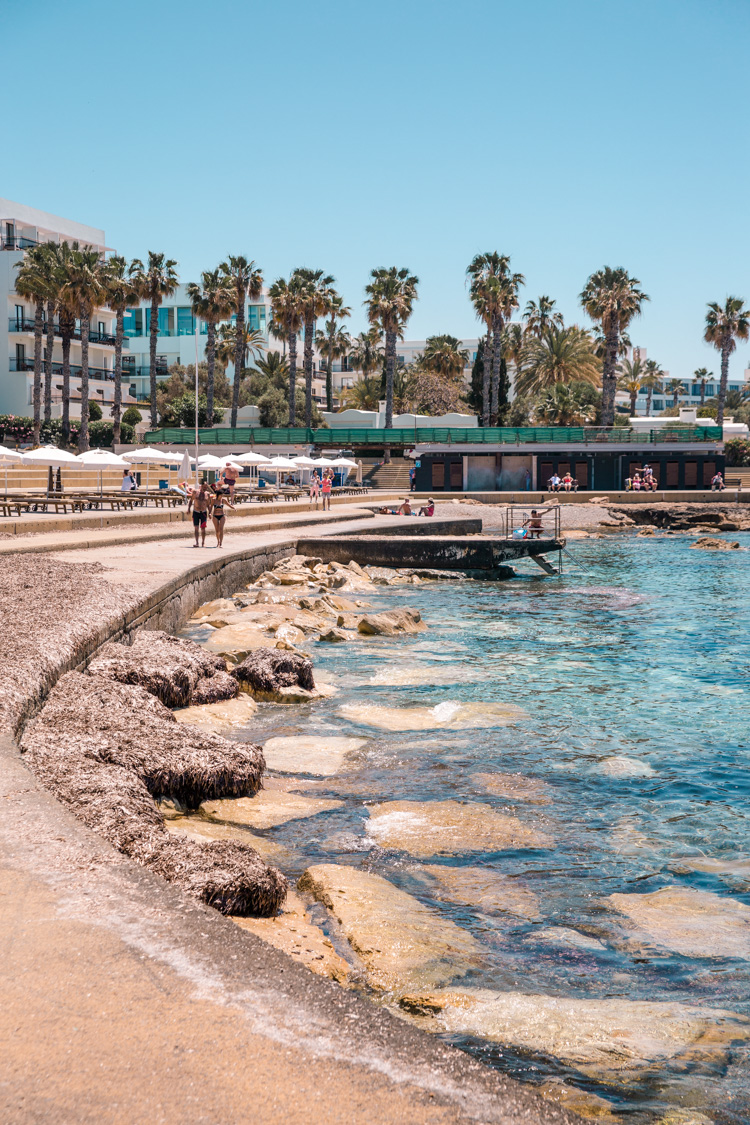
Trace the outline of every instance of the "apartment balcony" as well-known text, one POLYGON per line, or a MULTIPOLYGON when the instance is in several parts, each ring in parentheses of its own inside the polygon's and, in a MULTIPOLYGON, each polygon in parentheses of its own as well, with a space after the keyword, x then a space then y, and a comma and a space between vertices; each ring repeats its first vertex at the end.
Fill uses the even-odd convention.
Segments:
MULTIPOLYGON (((9 370, 16 372, 34 372, 34 360, 29 358, 21 359, 11 356, 9 360, 9 370)), ((114 371, 108 369, 89 366, 89 379, 96 381, 115 381, 114 371)), ((63 372, 62 363, 53 361, 52 366, 52 374, 56 376, 62 376, 63 372)), ((70 377, 81 378, 81 366, 70 364, 70 377)), ((130 376, 130 372, 122 371, 122 381, 126 381, 130 376)))
POLYGON ((0 250, 17 251, 28 249, 39 244, 37 240, 25 236, 15 235, 0 235, 0 250))
MULTIPOLYGON (((9 331, 20 333, 34 333, 35 323, 33 318, 10 317, 9 322, 9 331)), ((89 333, 89 343, 114 346, 116 341, 115 336, 97 330, 91 329, 89 333)), ((80 326, 76 326, 71 338, 80 342, 81 336, 80 326)), ((58 337, 62 336, 59 323, 53 321, 54 335, 58 337)), ((122 347, 128 347, 128 342, 124 338, 122 347)), ((45 321, 44 326, 45 335, 48 329, 45 321)))

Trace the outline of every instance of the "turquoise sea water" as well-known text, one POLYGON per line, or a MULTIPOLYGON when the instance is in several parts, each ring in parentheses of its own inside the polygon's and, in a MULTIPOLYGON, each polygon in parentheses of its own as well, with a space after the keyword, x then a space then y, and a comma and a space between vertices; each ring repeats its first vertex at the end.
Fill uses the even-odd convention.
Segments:
MULTIPOLYGON (((706 857, 727 861, 750 857, 750 783, 747 729, 750 694, 750 536, 738 536, 746 550, 719 553, 689 550, 690 539, 674 536, 644 540, 629 536, 574 543, 576 564, 559 579, 527 574, 507 583, 451 582, 380 589, 366 600, 379 607, 406 605, 418 607, 430 629, 415 637, 310 646, 316 669, 339 689, 336 697, 308 709, 261 705, 254 725, 239 737, 262 741, 274 734, 323 733, 364 735, 372 739, 351 770, 320 785, 320 794, 342 799, 342 808, 267 832, 294 854, 288 874, 297 877, 311 861, 359 864, 389 879, 473 933, 484 949, 481 966, 462 982, 472 986, 565 996, 663 1000, 726 1008, 750 1015, 750 962, 687 956, 653 948, 624 948, 625 920, 602 906, 601 899, 616 892, 639 894, 670 885, 703 889, 750 904, 750 870, 691 871, 689 859, 706 857), (433 800, 483 801, 553 836, 552 848, 427 860, 431 863, 480 866, 514 877, 539 896, 541 919, 528 920, 434 899, 414 857, 379 848, 368 832, 366 805, 383 799, 433 800), (387 733, 344 715, 345 704, 402 707, 465 703, 513 703, 527 714, 511 726, 387 733), (550 803, 537 805, 491 795, 472 775, 495 771, 545 782, 550 803), (586 949, 535 938, 549 927, 568 927, 598 938, 603 948, 586 949), (623 767, 605 764, 612 757, 628 759, 623 767)), ((694 1107, 716 1122, 750 1122, 750 1064, 745 1047, 735 1051, 728 1068, 657 1068, 626 1087, 596 1083, 553 1061, 529 1058, 477 1040, 455 1041, 490 1064, 532 1083, 554 1074, 609 1098, 629 1121, 652 1121, 674 1106, 694 1107)))

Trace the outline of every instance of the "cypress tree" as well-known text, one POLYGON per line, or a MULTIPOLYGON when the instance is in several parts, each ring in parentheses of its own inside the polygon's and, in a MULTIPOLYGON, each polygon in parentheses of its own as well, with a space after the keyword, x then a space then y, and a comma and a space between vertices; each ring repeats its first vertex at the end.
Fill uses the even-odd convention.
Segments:
POLYGON ((481 417, 483 402, 483 389, 484 355, 486 337, 481 337, 478 342, 477 352, 472 369, 470 389, 467 398, 472 410, 481 417))

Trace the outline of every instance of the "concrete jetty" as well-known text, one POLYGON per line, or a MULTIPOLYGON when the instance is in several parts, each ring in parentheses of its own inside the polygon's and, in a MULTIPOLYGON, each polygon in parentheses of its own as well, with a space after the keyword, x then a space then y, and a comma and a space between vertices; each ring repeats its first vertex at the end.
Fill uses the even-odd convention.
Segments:
POLYGON ((494 535, 467 535, 453 534, 451 529, 440 535, 405 535, 401 526, 391 534, 375 534, 341 535, 333 539, 320 537, 300 539, 297 547, 301 553, 321 558, 325 562, 356 562, 361 565, 399 567, 421 567, 435 569, 494 572, 524 558, 539 560, 551 552, 560 552, 565 545, 565 539, 554 538, 536 539, 510 539, 494 535))

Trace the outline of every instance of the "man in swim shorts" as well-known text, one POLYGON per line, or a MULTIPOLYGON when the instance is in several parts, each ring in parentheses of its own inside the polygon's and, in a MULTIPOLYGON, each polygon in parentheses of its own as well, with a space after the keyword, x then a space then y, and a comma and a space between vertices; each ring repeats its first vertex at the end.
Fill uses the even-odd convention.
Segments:
POLYGON ((188 514, 192 510, 195 539, 194 547, 199 547, 199 530, 201 535, 200 546, 205 546, 208 513, 211 505, 211 495, 207 484, 204 480, 197 491, 193 490, 188 503, 188 514))

